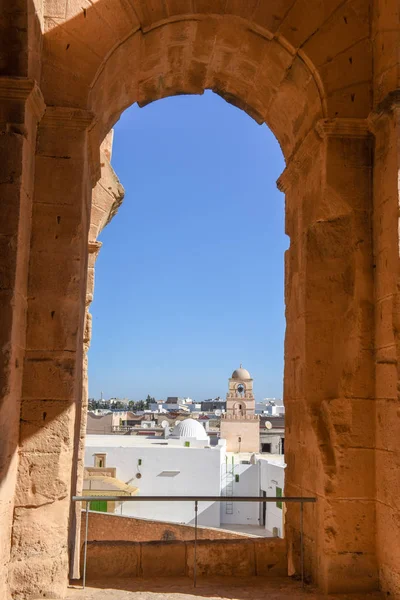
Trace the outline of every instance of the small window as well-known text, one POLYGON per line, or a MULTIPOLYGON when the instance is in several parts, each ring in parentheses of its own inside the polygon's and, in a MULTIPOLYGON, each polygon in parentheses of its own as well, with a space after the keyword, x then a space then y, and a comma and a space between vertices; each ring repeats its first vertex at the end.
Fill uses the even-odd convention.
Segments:
POLYGON ((102 454, 104 453, 100 454, 95 454, 94 457, 94 466, 97 468, 105 468, 106 466, 106 454, 102 454))
POLYGON ((262 443, 261 447, 262 453, 271 453, 271 443, 262 443))
MULTIPOLYGON (((282 497, 282 488, 278 487, 276 487, 276 497, 282 497)), ((276 507, 280 509, 282 509, 282 503, 281 501, 277 501, 276 503, 276 507)))

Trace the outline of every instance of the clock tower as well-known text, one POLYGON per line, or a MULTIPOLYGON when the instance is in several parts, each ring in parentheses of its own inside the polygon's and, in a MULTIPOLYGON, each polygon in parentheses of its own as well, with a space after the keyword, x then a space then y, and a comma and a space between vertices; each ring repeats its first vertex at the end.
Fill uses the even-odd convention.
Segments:
POLYGON ((260 452, 259 416, 255 414, 255 400, 253 392, 253 381, 249 372, 240 365, 240 368, 235 370, 229 380, 228 391, 226 398, 226 411, 221 418, 221 438, 226 439, 227 443, 227 450, 231 452, 260 452))

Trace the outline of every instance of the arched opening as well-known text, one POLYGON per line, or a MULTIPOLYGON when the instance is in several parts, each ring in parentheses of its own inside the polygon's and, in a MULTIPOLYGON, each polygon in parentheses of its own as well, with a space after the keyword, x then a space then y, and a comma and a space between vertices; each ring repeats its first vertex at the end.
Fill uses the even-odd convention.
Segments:
MULTIPOLYGON (((287 408, 287 437, 285 446, 288 462, 286 493, 294 496, 316 494, 318 504, 305 519, 306 570, 324 590, 372 589, 377 586, 376 537, 375 423, 370 401, 375 399, 374 328, 374 263, 372 254, 371 177, 372 153, 367 116, 372 107, 372 48, 370 7, 347 2, 320 7, 306 25, 299 16, 305 13, 305 2, 283 3, 281 11, 274 11, 270 3, 216 3, 211 14, 209 2, 184 3, 138 1, 118 4, 109 12, 108 2, 100 0, 83 11, 59 3, 60 11, 53 7, 43 45, 42 89, 47 108, 39 133, 36 155, 35 189, 27 309, 27 352, 24 363, 20 462, 17 480, 24 482, 19 495, 13 537, 31 532, 40 543, 52 544, 48 553, 58 557, 46 590, 58 586, 65 569, 67 552, 64 527, 57 537, 38 526, 41 512, 31 507, 42 504, 47 492, 32 485, 39 462, 57 479, 49 501, 58 508, 57 518, 64 524, 69 520, 72 456, 80 457, 79 419, 75 420, 75 401, 80 396, 87 243, 91 185, 99 180, 98 146, 123 111, 136 101, 143 105, 163 97, 212 89, 271 128, 280 144, 288 166, 278 183, 286 195, 286 231, 291 240, 286 259, 286 284, 285 401, 287 408), (47 427, 59 427, 49 461, 46 444, 42 444, 43 418, 47 427), (25 425, 32 410, 34 404, 34 436, 25 425), (373 473, 368 480, 359 475, 373 473)), ((298 513, 288 510, 287 525, 290 569, 298 568, 298 513)), ((14 544, 14 588, 31 579, 39 560, 27 561, 23 577, 14 544)), ((379 382, 388 368, 383 359, 379 382)), ((387 532, 380 513, 379 529, 387 532)), ((380 277, 386 268, 379 263, 380 277)))
MULTIPOLYGON (((261 453, 263 437, 274 439, 285 434, 283 418, 270 420, 280 424, 272 432, 265 429, 268 398, 282 398, 284 317, 283 287, 285 240, 282 196, 274 184, 284 165, 278 144, 266 127, 260 127, 246 115, 208 91, 203 97, 172 98, 140 110, 136 105, 126 111, 114 131, 113 165, 125 187, 125 198, 118 214, 97 239, 103 244, 96 266, 96 286, 93 309, 94 336, 89 355, 89 396, 95 399, 89 407, 98 406, 100 396, 119 398, 118 403, 102 403, 101 407, 126 409, 121 398, 145 399, 147 395, 164 400, 151 405, 152 414, 143 415, 157 425, 180 418, 187 410, 192 418, 206 419, 212 445, 219 446, 218 439, 226 441, 228 451, 247 453, 236 457, 237 469, 257 471, 260 465, 245 465, 249 452, 261 453), (255 380, 256 400, 245 382, 235 384, 235 397, 242 399, 231 409, 227 394, 228 377, 241 358, 249 367, 255 380), (222 435, 221 412, 234 414, 233 432, 222 435), (207 399, 219 397, 225 400, 209 411, 204 406, 207 399), (257 418, 255 430, 251 432, 247 420, 257 418), (238 426, 241 440, 238 447, 236 432, 238 426)), ((127 424, 140 420, 140 412, 109 430, 90 411, 87 432, 89 436, 86 463, 90 463, 91 453, 100 451, 101 437, 92 437, 97 433, 138 433, 127 424)), ((255 534, 267 535, 267 523, 262 532, 258 520, 258 506, 254 505, 247 516, 248 505, 231 516, 228 525, 253 527, 255 534)), ((213 511, 200 507, 198 516, 200 525, 224 528, 225 509, 214 505, 213 511)), ((148 506, 125 505, 123 514, 165 520, 163 509, 153 503, 148 506)), ((196 477, 204 496, 224 495, 225 477, 211 477, 212 462, 207 483, 196 477)), ((234 482, 235 495, 259 495, 258 477, 247 474, 248 484, 234 482)), ((198 490, 182 472, 174 480, 174 495, 195 494, 198 490)), ((191 510, 178 505, 168 509, 168 521, 192 519, 191 510)), ((137 483, 134 473, 123 472, 122 478, 142 488, 148 484, 149 475, 137 483)), ((151 490, 154 495, 162 494, 157 486, 162 480, 155 478, 151 490)), ((142 403, 131 401, 129 406, 133 412, 142 410, 142 403)), ((271 449, 276 464, 281 447, 275 443, 271 449)), ((100 204, 94 193, 95 218, 100 204)), ((282 482, 285 464, 281 455, 282 482)), ((282 516, 279 528, 281 538, 283 534, 282 516)), ((124 440, 114 438, 118 447, 124 440)), ((113 465, 120 472, 120 462, 113 465)))

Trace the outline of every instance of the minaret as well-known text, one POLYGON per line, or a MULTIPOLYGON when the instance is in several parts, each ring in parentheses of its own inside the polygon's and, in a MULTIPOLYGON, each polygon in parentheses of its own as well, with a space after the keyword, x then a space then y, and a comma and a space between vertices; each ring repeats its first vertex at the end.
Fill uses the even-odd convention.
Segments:
POLYGON ((233 452, 260 452, 259 416, 255 414, 255 400, 253 390, 253 381, 249 372, 241 366, 233 372, 228 384, 228 390, 226 398, 226 413, 221 416, 221 438, 226 439, 227 443, 227 450, 233 452))

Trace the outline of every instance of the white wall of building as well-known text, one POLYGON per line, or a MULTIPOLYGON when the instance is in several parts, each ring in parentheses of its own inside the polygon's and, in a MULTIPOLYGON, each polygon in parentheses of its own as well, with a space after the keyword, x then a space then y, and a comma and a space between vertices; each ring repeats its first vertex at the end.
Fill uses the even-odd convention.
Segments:
MULTIPOLYGON (((85 466, 93 466, 95 453, 106 453, 106 466, 117 468, 117 478, 139 488, 139 496, 178 495, 208 495, 219 496, 221 488, 221 466, 224 460, 225 450, 223 446, 205 448, 205 442, 191 440, 191 447, 184 447, 184 440, 168 440, 167 444, 149 440, 138 440, 136 436, 88 435, 86 439, 85 466), (161 475, 166 471, 177 471, 171 476, 161 475), (138 479, 137 474, 142 475, 138 479)), ((125 502, 122 509, 122 514, 132 516, 187 524, 194 522, 194 506, 188 502, 125 502)), ((218 503, 199 503, 198 525, 220 527, 220 507, 218 503)))
MULTIPOLYGON (((261 493, 266 492, 267 496, 277 496, 277 488, 281 489, 284 494, 284 481, 285 465, 283 462, 280 464, 275 464, 267 457, 260 457, 258 462, 260 469, 260 483, 261 493)), ((265 528, 272 533, 275 526, 278 530, 279 537, 283 537, 283 509, 277 507, 276 503, 266 503, 266 517, 265 528)))
POLYGON ((221 525, 226 524, 255 525, 260 525, 260 505, 257 503, 245 503, 235 502, 231 506, 229 502, 229 495, 232 490, 232 496, 260 496, 259 464, 242 464, 240 461, 243 455, 228 453, 222 465, 222 495, 227 495, 227 502, 221 502, 221 525), (233 474, 233 480, 231 488, 229 490, 229 484, 233 474), (240 479, 237 483, 235 480, 235 475, 240 479), (232 465, 232 458, 234 462, 232 465))

